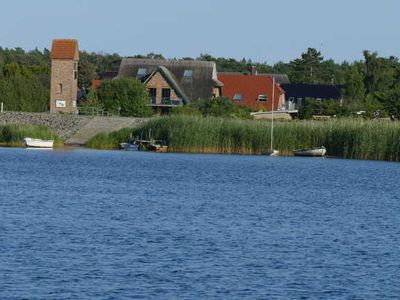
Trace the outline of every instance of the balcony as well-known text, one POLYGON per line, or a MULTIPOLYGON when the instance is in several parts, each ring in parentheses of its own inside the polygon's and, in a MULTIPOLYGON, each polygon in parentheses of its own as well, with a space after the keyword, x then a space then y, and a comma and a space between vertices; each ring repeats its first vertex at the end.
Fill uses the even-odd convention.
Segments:
POLYGON ((290 102, 286 102, 285 105, 284 110, 289 111, 293 111, 298 110, 298 105, 294 102, 288 101, 290 102))
POLYGON ((173 107, 182 106, 182 101, 181 99, 177 100, 173 100, 169 98, 163 98, 161 101, 161 103, 157 103, 156 99, 155 98, 151 98, 150 101, 150 106, 157 107, 173 107))

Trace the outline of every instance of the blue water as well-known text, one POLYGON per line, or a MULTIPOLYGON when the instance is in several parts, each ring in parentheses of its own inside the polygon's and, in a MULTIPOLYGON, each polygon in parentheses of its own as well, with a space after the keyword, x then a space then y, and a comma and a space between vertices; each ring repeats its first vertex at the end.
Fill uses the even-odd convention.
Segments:
POLYGON ((42 151, 2 148, 0 152, 0 299, 130 299, 134 298, 171 299, 395 299, 400 297, 400 163, 279 157, 165 154, 115 151, 42 151))

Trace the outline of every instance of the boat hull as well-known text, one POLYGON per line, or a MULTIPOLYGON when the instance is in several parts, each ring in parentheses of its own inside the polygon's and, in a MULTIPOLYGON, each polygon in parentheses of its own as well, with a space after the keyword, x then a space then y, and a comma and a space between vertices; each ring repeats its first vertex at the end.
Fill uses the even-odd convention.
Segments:
POLYGON ((24 138, 24 142, 26 147, 31 148, 47 148, 45 149, 53 148, 54 141, 52 140, 47 140, 28 138, 24 138))
POLYGON ((125 143, 124 147, 123 148, 124 150, 129 151, 137 151, 139 150, 139 146, 138 144, 130 143, 125 143))
POLYGON ((326 149, 324 148, 315 148, 313 149, 298 149, 293 151, 294 155, 296 156, 300 156, 317 157, 322 157, 326 155, 326 149))
POLYGON ((279 155, 279 151, 277 150, 267 150, 265 152, 264 150, 261 154, 263 155, 270 156, 277 156, 279 155))

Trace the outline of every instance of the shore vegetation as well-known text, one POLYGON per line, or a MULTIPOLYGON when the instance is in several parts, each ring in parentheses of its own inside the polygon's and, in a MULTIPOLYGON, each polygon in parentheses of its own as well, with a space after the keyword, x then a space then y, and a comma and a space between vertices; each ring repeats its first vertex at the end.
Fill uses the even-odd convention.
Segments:
MULTIPOLYGON (((125 129, 108 134, 98 135, 89 141, 87 147, 102 149, 117 149, 120 142, 126 142, 130 136, 145 139, 157 139, 167 141, 170 152, 203 153, 245 154, 261 154, 270 148, 270 129, 271 123, 267 121, 262 121, 207 117, 174 115, 153 119, 136 129, 125 129)), ((293 149, 325 146, 329 156, 352 159, 382 160, 391 161, 400 161, 400 122, 344 118, 323 121, 303 120, 288 122, 275 122, 274 131, 274 148, 279 150, 282 155, 291 155, 293 149)))
POLYGON ((52 132, 45 126, 36 126, 24 124, 25 125, 17 124, 13 124, 9 125, 0 125, 0 146, 11 147, 23 147, 24 143, 23 139, 26 137, 42 139, 46 140, 50 139, 54 140, 54 146, 59 147, 63 146, 63 142, 57 135, 52 132))

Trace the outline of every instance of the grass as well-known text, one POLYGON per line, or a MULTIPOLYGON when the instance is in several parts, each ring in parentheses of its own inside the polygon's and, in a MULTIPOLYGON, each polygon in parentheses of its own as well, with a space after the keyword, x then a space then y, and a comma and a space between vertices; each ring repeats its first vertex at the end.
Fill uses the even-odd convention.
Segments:
MULTIPOLYGON (((205 118, 194 116, 171 116, 154 119, 139 128, 133 130, 126 129, 106 135, 105 134, 97 136, 88 143, 89 147, 103 149, 116 149, 119 143, 127 140, 129 135, 146 138, 162 139, 167 141, 170 151, 177 152, 248 154, 260 154, 269 148, 270 142, 270 129, 271 123, 266 121, 241 120, 209 117, 205 118)), ((290 155, 293 149, 300 148, 309 148, 324 145, 327 149, 328 155, 345 158, 396 161, 400 161, 400 123, 396 122, 366 120, 360 119, 333 119, 326 121, 307 121, 275 122, 274 133, 274 148, 280 150, 281 154, 290 155)))
POLYGON ((53 133, 45 126, 22 125, 18 124, 12 124, 10 125, 4 125, 0 126, 0 146, 13 147, 23 147, 24 143, 23 139, 26 137, 36 138, 43 139, 54 139, 54 147, 59 147, 63 145, 62 140, 58 136, 53 133))

